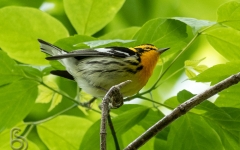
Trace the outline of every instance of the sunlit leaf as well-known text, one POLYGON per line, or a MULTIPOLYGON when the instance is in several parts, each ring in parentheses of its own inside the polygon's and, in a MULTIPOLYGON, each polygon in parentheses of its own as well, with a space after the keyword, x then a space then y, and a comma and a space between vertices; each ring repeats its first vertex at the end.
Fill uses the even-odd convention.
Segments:
POLYGON ((185 66, 185 72, 189 79, 193 78, 198 74, 196 73, 200 73, 204 71, 208 68, 206 65, 200 65, 198 64, 206 58, 203 58, 199 60, 187 60, 184 62, 185 66))
POLYGON ((5 7, 0 10, 0 20, 1 24, 0 29, 1 34, 0 35, 0 46, 4 51, 8 53, 9 56, 21 62, 31 64, 47 64, 47 61, 43 58, 45 58, 45 54, 43 54, 40 50, 39 44, 37 40, 39 38, 52 42, 64 37, 68 36, 68 32, 62 24, 54 18, 43 12, 37 9, 32 8, 22 7, 11 6, 9 7, 5 7))
POLYGON ((232 28, 221 27, 217 27, 215 28, 210 30, 206 30, 204 33, 206 36, 210 44, 214 47, 216 51, 220 53, 222 56, 231 61, 235 60, 239 60, 240 56, 240 50, 239 52, 240 46, 240 41, 239 43, 240 35, 240 31, 236 30, 232 28))
POLYGON ((195 80, 198 82, 211 82, 211 84, 214 84, 230 76, 239 72, 240 72, 240 67, 239 69, 240 62, 238 61, 234 61, 236 62, 229 62, 225 64, 222 64, 216 65, 206 70, 194 78, 192 79, 195 80))
POLYGON ((96 0, 64 0, 64 6, 66 13, 70 20, 70 21, 78 33, 79 34, 91 35, 98 31, 102 28, 108 23, 110 22, 121 7, 125 1, 123 0, 113 0, 115 1, 104 0, 100 1, 96 0))
POLYGON ((208 69, 208 66, 204 65, 199 65, 195 67, 193 67, 194 70, 200 73, 208 69))
POLYGON ((62 100, 62 95, 61 95, 57 93, 56 92, 53 96, 51 103, 51 105, 49 109, 47 110, 50 111, 58 105, 62 100))
POLYGON ((195 67, 198 66, 199 63, 205 59, 206 58, 203 58, 199 60, 187 60, 184 62, 185 66, 195 67))
POLYGON ((223 24, 234 28, 240 30, 240 3, 236 1, 232 1, 224 4, 220 7, 219 8, 217 12, 218 16, 217 22, 218 20, 218 22, 223 24))
POLYGON ((60 149, 77 150, 87 130, 91 125, 92 124, 89 120, 82 118, 70 116, 59 116, 47 122, 45 122, 37 126, 37 128, 39 135, 43 141, 48 147, 50 149, 60 149))
POLYGON ((189 79, 190 79, 196 76, 196 72, 195 74, 192 70, 186 68, 185 71, 185 73, 189 79))
POLYGON ((53 96, 54 92, 48 88, 42 85, 39 85, 38 88, 38 92, 39 94, 36 100, 36 103, 49 103, 51 100, 53 96))

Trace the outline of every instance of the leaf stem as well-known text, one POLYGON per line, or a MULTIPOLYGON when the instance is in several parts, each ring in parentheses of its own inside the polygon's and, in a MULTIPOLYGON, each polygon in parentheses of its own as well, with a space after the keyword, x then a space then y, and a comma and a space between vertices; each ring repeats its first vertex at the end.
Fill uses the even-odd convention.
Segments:
POLYGON ((57 113, 56 114, 45 119, 33 122, 25 122, 25 124, 30 125, 37 125, 48 121, 51 120, 56 117, 64 113, 65 112, 66 112, 71 109, 79 105, 75 103, 76 104, 74 104, 71 106, 57 113))

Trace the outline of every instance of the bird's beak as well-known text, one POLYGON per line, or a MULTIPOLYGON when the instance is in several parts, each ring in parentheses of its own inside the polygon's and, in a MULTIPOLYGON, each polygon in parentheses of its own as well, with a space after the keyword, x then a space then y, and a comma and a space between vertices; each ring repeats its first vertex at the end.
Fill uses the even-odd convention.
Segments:
POLYGON ((171 48, 160 48, 162 49, 158 49, 159 54, 161 54, 171 48))

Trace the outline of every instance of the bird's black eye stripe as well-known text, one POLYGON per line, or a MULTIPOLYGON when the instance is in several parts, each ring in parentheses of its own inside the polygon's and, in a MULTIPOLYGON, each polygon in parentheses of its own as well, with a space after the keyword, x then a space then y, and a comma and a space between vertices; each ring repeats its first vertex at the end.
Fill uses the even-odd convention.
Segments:
POLYGON ((140 53, 142 53, 146 51, 147 50, 145 50, 141 48, 134 48, 140 53))

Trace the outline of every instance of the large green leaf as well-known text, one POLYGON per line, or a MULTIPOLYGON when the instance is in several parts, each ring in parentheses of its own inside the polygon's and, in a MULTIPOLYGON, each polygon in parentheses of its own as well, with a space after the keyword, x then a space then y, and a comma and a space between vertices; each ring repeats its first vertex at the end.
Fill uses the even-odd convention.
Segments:
POLYGON ((118 39, 127 40, 132 39, 134 35, 135 35, 138 30, 139 32, 140 27, 130 27, 125 29, 114 31, 113 31, 104 35, 99 38, 102 39, 118 39))
POLYGON ((191 114, 186 114, 177 120, 171 125, 171 129, 168 135, 167 146, 168 146, 168 150, 177 150, 175 149, 182 150, 193 150, 191 149, 198 150, 208 149, 215 150, 222 150, 224 149, 221 141, 218 134, 216 132, 203 118, 197 115, 191 114))
POLYGON ((49 149, 53 150, 54 149, 60 149, 77 150, 84 136, 90 136, 85 134, 87 130, 91 125, 92 124, 89 120, 82 118, 70 116, 59 116, 47 122, 41 124, 37 126, 37 128, 39 135, 43 142, 47 145, 49 149))
MULTIPOLYGON (((168 137, 167 144, 172 149, 176 148, 181 149, 192 149, 192 147, 196 147, 197 149, 201 149, 201 147, 205 147, 205 149, 218 149, 219 145, 215 147, 214 145, 208 144, 208 141, 213 141, 217 143, 218 142, 222 148, 229 149, 239 149, 239 125, 240 127, 239 113, 240 109, 228 108, 219 108, 214 104, 208 101, 204 101, 204 102, 200 104, 191 110, 191 113, 189 113, 173 123, 173 129, 171 125, 170 133, 168 135, 171 137, 168 137), (168 138, 173 138, 176 142, 173 147, 169 142, 175 142, 168 138), (176 140, 178 136, 182 136, 180 141, 176 140), (188 142, 183 142, 187 139, 188 142), (216 139, 212 140, 215 136, 216 139), (174 132, 176 133, 174 136, 174 132)), ((185 101, 194 95, 193 94, 185 90, 178 93, 178 100, 181 102, 185 101)), ((164 139, 161 139, 163 143, 165 145, 164 139)))
POLYGON ((37 87, 38 83, 34 81, 30 80, 22 79, 1 87, 0 90, 0 119, 1 117, 0 124, 0 131, 4 130, 3 129, 12 127, 17 123, 23 120, 30 111, 34 104, 35 100, 37 96, 37 87))
POLYGON ((230 108, 221 108, 217 107, 213 104, 209 102, 207 103, 203 103, 204 105, 200 106, 204 109, 208 111, 204 114, 203 115, 206 120, 218 134, 220 138, 225 149, 234 149, 232 150, 239 149, 240 147, 239 142, 240 138, 239 134, 240 128, 239 129, 240 124, 239 113, 240 113, 240 109, 230 108))
POLYGON ((38 38, 43 39, 50 42, 54 42, 58 39, 68 36, 68 32, 62 24, 54 18, 47 14, 39 10, 33 8, 21 7, 11 6, 0 9, 0 20, 1 24, 0 29, 0 45, 1 49, 7 52, 9 56, 21 62, 31 64, 45 64, 48 62, 44 59, 46 55, 40 52, 39 44, 37 41, 38 38))
POLYGON ((240 3, 236 1, 233 1, 226 3, 220 7, 219 8, 217 14, 218 14, 218 18, 217 20, 218 22, 223 24, 234 28, 240 30, 240 3))
POLYGON ((185 40, 187 36, 186 29, 186 24, 183 23, 179 21, 170 19, 164 19, 158 18, 149 21, 143 25, 141 29, 137 32, 133 38, 133 40, 138 40, 132 44, 135 45, 139 45, 148 43, 153 44, 159 48, 164 47, 170 47, 171 49, 170 53, 173 52, 171 53, 181 50, 184 45, 187 44, 183 41, 185 40))
POLYGON ((232 28, 221 27, 217 27, 210 30, 206 30, 204 33, 206 36, 209 42, 215 49, 215 50, 219 52, 222 56, 231 61, 234 60, 239 60, 240 58, 240 41, 239 43, 240 35, 240 31, 236 30, 232 28))
POLYGON ((79 34, 91 35, 98 31, 102 28, 108 23, 110 22, 121 7, 125 1, 126 0, 113 0, 115 1, 104 0, 98 1, 100 0, 64 0, 64 6, 66 13, 70 20, 72 24, 78 33, 79 34))

